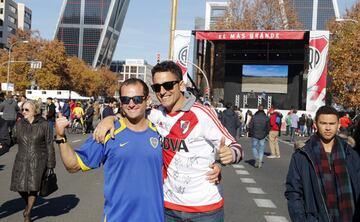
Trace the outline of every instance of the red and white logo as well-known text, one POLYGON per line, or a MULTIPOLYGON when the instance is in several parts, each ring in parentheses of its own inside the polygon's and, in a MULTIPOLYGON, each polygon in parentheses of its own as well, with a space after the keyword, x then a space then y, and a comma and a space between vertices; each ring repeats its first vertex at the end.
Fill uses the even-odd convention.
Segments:
POLYGON ((180 123, 180 128, 183 134, 187 134, 186 133, 189 129, 190 125, 190 121, 186 120, 181 120, 180 123))

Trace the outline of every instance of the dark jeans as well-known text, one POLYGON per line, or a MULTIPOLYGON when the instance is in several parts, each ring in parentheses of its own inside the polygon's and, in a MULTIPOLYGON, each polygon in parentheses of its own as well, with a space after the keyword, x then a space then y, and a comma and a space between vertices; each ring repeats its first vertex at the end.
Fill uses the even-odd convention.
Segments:
POLYGON ((55 122, 54 121, 48 120, 48 122, 50 130, 50 134, 53 139, 53 137, 54 128, 55 122))
POLYGON ((307 136, 311 136, 313 133, 313 127, 311 126, 307 126, 307 136))
POLYGON ((9 130, 9 132, 13 132, 12 131, 16 123, 16 120, 5 120, 9 130))
POLYGON ((221 208, 213 211, 207 212, 203 212, 193 213, 177 211, 165 208, 165 221, 168 222, 224 222, 224 209, 223 207, 221 208))
POLYGON ((92 120, 91 118, 90 120, 86 120, 85 122, 86 128, 85 132, 88 133, 92 133, 90 132, 94 131, 92 120))

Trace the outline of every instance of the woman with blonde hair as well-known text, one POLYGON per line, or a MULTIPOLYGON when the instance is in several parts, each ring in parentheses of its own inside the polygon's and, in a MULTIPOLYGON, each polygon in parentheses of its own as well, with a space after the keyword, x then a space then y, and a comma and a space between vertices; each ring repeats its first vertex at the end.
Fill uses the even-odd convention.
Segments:
POLYGON ((31 221, 31 211, 35 203, 40 187, 41 181, 43 174, 47 168, 51 169, 55 167, 55 154, 51 132, 48 122, 41 116, 40 104, 35 101, 26 101, 23 105, 21 111, 24 117, 16 123, 15 128, 14 138, 18 145, 18 151, 15 158, 12 174, 10 191, 19 192, 20 196, 24 199, 26 206, 23 214, 25 222, 31 221))

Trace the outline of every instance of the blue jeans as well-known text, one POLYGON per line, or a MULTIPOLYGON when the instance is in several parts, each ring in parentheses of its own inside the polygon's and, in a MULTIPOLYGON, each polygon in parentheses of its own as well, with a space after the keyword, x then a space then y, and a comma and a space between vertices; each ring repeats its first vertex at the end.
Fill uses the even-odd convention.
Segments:
POLYGON ((295 138, 295 132, 296 128, 295 127, 291 127, 291 130, 290 135, 291 133, 290 137, 290 141, 293 142, 294 142, 295 138))
POLYGON ((178 211, 173 210, 165 208, 165 221, 168 222, 224 222, 224 209, 223 207, 221 208, 213 211, 207 212, 202 212, 194 213, 178 211))
POLYGON ((55 122, 54 122, 50 120, 48 120, 48 123, 49 125, 51 138, 53 138, 53 135, 55 122))
POLYGON ((265 138, 263 139, 259 139, 252 137, 252 148, 253 156, 255 160, 260 159, 258 160, 262 161, 264 153, 265 145, 265 138))

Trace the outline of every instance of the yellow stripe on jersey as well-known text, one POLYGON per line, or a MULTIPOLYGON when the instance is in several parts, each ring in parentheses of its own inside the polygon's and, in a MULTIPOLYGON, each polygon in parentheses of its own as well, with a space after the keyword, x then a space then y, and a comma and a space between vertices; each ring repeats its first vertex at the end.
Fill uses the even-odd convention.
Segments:
POLYGON ((157 132, 157 130, 155 126, 149 121, 149 128, 156 132, 157 132))
POLYGON ((80 157, 79 158, 78 154, 75 153, 77 160, 77 161, 81 168, 81 170, 85 172, 85 171, 89 171, 91 168, 84 164, 80 157))
POLYGON ((107 221, 106 216, 105 214, 104 221, 105 222, 107 221))
MULTIPOLYGON (((126 127, 125 123, 123 119, 124 118, 121 118, 119 119, 120 127, 114 131, 114 135, 118 134, 119 133, 125 129, 126 127)), ((111 135, 109 134, 107 134, 104 141, 104 144, 106 144, 106 143, 110 138, 111 140, 111 135)))

